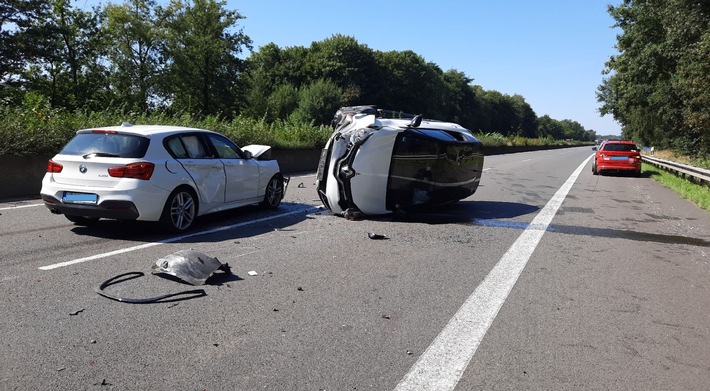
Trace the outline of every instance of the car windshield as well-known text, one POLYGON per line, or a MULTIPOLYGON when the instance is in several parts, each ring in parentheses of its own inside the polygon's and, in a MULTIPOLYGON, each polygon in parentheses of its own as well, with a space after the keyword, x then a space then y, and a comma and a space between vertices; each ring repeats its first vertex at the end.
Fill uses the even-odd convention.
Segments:
POLYGON ((133 158, 143 158, 149 145, 149 139, 138 135, 100 132, 78 133, 73 139, 72 138, 60 153, 66 155, 77 155, 84 156, 88 155, 110 157, 133 158))
POLYGON ((607 143, 603 148, 604 151, 620 151, 629 152, 636 151, 639 149, 633 144, 632 144, 610 143, 607 143))

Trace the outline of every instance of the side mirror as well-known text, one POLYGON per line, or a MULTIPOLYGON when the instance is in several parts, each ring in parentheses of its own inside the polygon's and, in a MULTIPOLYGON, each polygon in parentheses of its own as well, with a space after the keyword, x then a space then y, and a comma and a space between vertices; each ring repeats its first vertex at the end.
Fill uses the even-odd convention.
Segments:
POLYGON ((596 147, 592 147, 593 152, 594 151, 597 151, 597 147, 595 146, 596 147))
POLYGON ((253 157, 252 153, 249 151, 243 151, 244 155, 244 158, 247 159, 252 159, 253 157))

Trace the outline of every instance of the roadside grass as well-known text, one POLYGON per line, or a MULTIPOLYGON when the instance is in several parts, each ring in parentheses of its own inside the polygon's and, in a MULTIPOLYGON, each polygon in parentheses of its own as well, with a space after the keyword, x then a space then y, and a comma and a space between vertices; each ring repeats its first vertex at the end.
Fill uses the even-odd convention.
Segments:
MULTIPOLYGON (((661 159, 673 161, 701 168, 710 169, 710 157, 692 157, 678 154, 673 151, 669 150, 655 150, 653 157, 661 159)), ((644 151, 644 155, 650 156, 650 151, 644 151)))
POLYGON ((642 171, 656 181, 680 194, 682 197, 687 199, 699 206, 710 213, 710 187, 703 185, 694 183, 686 179, 682 178, 662 169, 647 163, 643 163, 642 171))

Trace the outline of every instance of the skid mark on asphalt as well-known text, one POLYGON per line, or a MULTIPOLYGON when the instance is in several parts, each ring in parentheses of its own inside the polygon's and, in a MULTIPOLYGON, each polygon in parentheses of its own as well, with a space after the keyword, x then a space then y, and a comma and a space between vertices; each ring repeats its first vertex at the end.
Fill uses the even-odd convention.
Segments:
POLYGON ((526 264, 579 175, 592 156, 590 156, 578 167, 527 227, 452 318, 441 332, 396 387, 396 391, 421 390, 453 390, 456 386, 486 333, 523 270, 526 264))

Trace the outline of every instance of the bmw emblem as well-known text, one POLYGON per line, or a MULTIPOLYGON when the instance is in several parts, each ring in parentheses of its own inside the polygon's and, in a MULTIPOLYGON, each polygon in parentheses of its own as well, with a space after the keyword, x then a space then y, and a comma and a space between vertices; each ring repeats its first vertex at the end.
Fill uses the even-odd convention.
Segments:
POLYGON ((83 164, 79 166, 79 171, 82 173, 86 173, 87 171, 87 167, 83 164))

